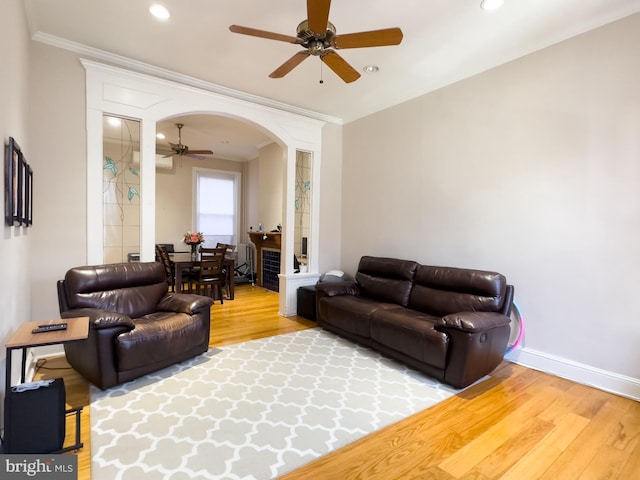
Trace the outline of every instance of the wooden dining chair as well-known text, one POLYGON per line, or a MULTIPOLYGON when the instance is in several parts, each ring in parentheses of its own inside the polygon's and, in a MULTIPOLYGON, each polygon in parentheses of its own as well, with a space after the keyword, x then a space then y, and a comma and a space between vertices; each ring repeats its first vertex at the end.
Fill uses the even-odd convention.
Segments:
POLYGON ((158 244, 155 245, 156 260, 162 264, 164 268, 167 277, 167 281, 170 291, 175 291, 175 276, 173 263, 172 263, 166 248, 165 246, 158 244))
MULTIPOLYGON (((175 267, 174 263, 171 259, 168 250, 164 244, 156 244, 155 248, 156 256, 156 261, 160 262, 164 267, 167 278, 167 282, 169 286, 169 290, 174 292, 176 291, 175 284, 175 267)), ((191 283, 194 279, 194 274, 191 272, 182 272, 182 283, 183 290, 190 291, 191 283), (185 290, 184 288, 186 284, 187 288, 185 290)))
POLYGON ((235 254, 236 249, 236 245, 231 244, 227 244, 218 242, 216 246, 216 248, 224 248, 226 252, 224 254, 228 257, 233 257, 235 254))
POLYGON ((225 248, 201 248, 201 260, 199 264, 198 276, 195 280, 195 287, 198 294, 203 295, 209 292, 209 296, 215 300, 216 299, 214 291, 217 291, 221 303, 223 303, 223 287, 226 273, 223 267, 223 263, 225 256, 225 248))
MULTIPOLYGON (((218 242, 216 248, 225 248, 225 254, 226 258, 231 258, 235 260, 236 252, 236 245, 232 244, 227 244, 218 242)), ((224 287, 226 287, 228 297, 231 297, 230 280, 228 275, 235 275, 235 271, 228 272, 227 273, 225 269, 225 278, 224 287)))

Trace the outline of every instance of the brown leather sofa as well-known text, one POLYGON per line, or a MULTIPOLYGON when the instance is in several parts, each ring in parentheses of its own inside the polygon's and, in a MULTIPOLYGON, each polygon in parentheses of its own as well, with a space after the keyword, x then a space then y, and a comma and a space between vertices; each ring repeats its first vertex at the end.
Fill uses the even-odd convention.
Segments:
POLYGON ((502 362, 510 334, 510 314, 514 289, 500 273, 447 267, 424 266, 409 260, 366 256, 361 258, 354 282, 317 283, 316 288, 316 311, 318 323, 321 327, 379 351, 456 388, 466 387, 494 370, 502 362))
POLYGON ((63 318, 89 316, 89 334, 86 340, 70 342, 64 345, 66 357, 71 366, 89 381, 102 390, 128 381, 206 352, 209 344, 211 298, 197 295, 173 293, 168 292, 166 275, 163 266, 156 262, 144 263, 125 263, 73 268, 66 273, 64 280, 58 280, 58 294, 60 311, 63 318))

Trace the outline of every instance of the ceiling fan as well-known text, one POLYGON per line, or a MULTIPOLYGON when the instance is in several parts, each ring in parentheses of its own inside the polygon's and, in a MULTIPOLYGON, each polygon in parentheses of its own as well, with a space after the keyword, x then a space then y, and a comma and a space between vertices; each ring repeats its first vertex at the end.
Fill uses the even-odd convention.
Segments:
POLYGON ((402 41, 403 35, 400 28, 392 28, 341 35, 337 34, 334 25, 328 21, 331 0, 307 0, 307 20, 302 21, 297 28, 297 33, 295 37, 236 25, 229 26, 232 32, 301 45, 305 50, 297 53, 268 76, 272 78, 282 78, 307 58, 312 55, 317 56, 347 84, 360 78, 360 74, 335 51, 339 49, 397 45, 402 41))
POLYGON ((168 157, 176 155, 185 156, 202 160, 206 158, 201 155, 211 155, 214 153, 210 150, 190 150, 188 146, 182 144, 181 137, 181 130, 185 125, 181 123, 177 123, 175 124, 178 129, 178 144, 176 144, 169 142, 172 151, 163 157, 168 157))

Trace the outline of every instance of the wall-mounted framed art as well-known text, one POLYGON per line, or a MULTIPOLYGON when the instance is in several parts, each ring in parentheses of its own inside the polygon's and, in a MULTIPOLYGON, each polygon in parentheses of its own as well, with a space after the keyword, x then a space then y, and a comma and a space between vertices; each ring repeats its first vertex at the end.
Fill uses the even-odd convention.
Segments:
POLYGON ((31 167, 27 164, 24 165, 26 166, 25 173, 25 216, 26 226, 31 226, 33 223, 33 171, 31 167))
POLYGON ((19 223, 20 213, 18 207, 18 171, 20 163, 20 159, 21 151, 19 145, 11 136, 7 145, 5 145, 5 223, 10 226, 14 225, 16 221, 19 223))
POLYGON ((17 189, 15 196, 17 204, 16 212, 16 216, 14 218, 14 224, 19 225, 23 224, 24 220, 24 211, 25 179, 25 163, 24 158, 21 150, 18 156, 17 177, 17 189))
POLYGON ((5 224, 9 226, 16 226, 23 225, 29 227, 33 222, 33 171, 26 161, 22 151, 18 144, 13 137, 9 137, 9 141, 5 146, 5 224))

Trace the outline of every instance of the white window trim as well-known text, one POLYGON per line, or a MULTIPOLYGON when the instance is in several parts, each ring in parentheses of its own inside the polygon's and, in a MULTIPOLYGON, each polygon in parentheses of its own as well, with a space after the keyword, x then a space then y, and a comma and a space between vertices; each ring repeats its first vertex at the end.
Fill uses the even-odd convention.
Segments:
POLYGON ((199 173, 220 176, 233 177, 234 181, 234 193, 236 209, 234 227, 234 236, 237 244, 241 237, 240 234, 240 220, 242 209, 240 192, 242 183, 242 177, 241 172, 207 168, 199 167, 193 167, 192 172, 192 224, 196 229, 197 225, 198 177, 199 173))

